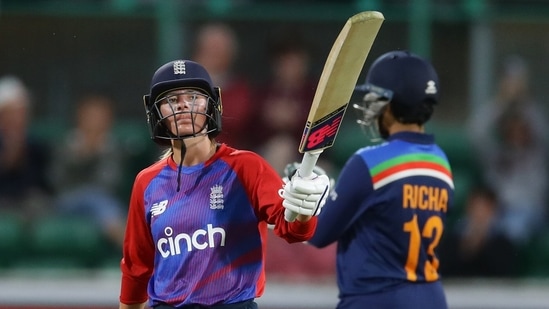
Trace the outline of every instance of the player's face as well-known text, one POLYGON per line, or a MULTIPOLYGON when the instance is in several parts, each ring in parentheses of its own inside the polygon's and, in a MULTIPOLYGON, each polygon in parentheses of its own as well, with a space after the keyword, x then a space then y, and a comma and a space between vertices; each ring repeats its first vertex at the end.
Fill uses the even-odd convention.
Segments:
POLYGON ((373 142, 377 142, 381 139, 385 139, 385 129, 383 126, 382 120, 384 112, 388 105, 389 99, 379 95, 378 93, 371 91, 366 93, 360 102, 354 103, 353 106, 358 112, 358 123, 362 128, 367 137, 373 142))
POLYGON ((206 126, 206 116, 208 97, 199 91, 187 89, 182 89, 170 92, 163 98, 159 104, 161 114, 164 119, 166 126, 170 129, 171 133, 177 136, 183 136, 195 134, 203 131, 206 126))
POLYGON ((386 105, 381 111, 381 112, 377 119, 378 121, 378 128, 380 137, 385 140, 389 137, 390 133, 390 131, 389 133, 390 128, 395 121, 390 111, 389 105, 386 105))

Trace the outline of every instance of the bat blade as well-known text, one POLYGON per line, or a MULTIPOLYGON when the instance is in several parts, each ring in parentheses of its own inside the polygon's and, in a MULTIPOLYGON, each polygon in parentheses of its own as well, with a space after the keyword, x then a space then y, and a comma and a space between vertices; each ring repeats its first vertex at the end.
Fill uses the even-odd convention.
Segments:
MULTIPOLYGON (((364 11, 349 18, 340 32, 334 43, 325 63, 308 116, 299 147, 299 152, 304 153, 301 165, 298 171, 299 176, 306 178, 310 176, 317 161, 324 149, 331 147, 334 143, 350 99, 362 69, 384 19, 383 13, 375 11, 364 11)), ((285 219, 289 222, 293 222, 298 214, 285 210, 285 219)))
POLYGON ((333 145, 341 124, 350 99, 362 69, 384 19, 383 13, 375 11, 364 11, 349 18, 336 39, 328 56, 317 87, 299 147, 301 153, 317 150, 325 149, 333 145))

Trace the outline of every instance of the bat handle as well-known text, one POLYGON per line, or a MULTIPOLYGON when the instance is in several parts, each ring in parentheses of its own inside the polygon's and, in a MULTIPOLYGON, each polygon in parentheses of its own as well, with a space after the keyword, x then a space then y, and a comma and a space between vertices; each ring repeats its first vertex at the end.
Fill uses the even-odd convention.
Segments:
MULTIPOLYGON (((316 150, 318 151, 305 152, 300 167, 298 170, 298 175, 303 178, 306 178, 312 175, 315 166, 321 153, 324 151, 322 150, 316 150)), ((285 213, 285 218, 287 222, 293 222, 298 214, 286 208, 285 213)))

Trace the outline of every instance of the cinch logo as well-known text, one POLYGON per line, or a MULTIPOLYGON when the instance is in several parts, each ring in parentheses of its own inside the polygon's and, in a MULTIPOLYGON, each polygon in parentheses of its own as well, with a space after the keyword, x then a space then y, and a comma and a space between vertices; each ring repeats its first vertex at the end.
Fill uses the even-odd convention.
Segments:
POLYGON ((216 238, 217 240, 217 246, 225 246, 226 233, 224 229, 220 227, 213 227, 211 223, 207 225, 207 230, 199 229, 194 232, 190 235, 185 233, 181 233, 173 236, 173 227, 167 227, 163 230, 167 238, 160 238, 157 242, 157 248, 162 256, 162 257, 166 258, 171 255, 172 256, 181 254, 182 244, 187 247, 186 248, 189 253, 194 249, 203 250, 207 248, 212 248, 216 247, 216 238), (215 237, 217 233, 219 235, 215 237))
POLYGON ((150 212, 153 217, 161 214, 165 211, 168 204, 168 200, 163 200, 163 201, 155 203, 152 206, 150 212))

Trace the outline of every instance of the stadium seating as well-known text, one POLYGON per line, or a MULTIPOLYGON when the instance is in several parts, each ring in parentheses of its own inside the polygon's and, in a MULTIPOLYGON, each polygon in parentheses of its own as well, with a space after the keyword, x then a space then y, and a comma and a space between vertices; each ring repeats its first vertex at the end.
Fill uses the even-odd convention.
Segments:
POLYGON ((70 267, 88 267, 97 266, 100 262, 104 252, 103 238, 95 225, 84 219, 70 219, 58 217, 48 217, 35 223, 29 234, 29 238, 27 242, 30 246, 30 256, 25 259, 25 262, 29 264, 43 264, 52 266, 58 263, 70 267))
MULTIPOLYGON (((28 222, 15 215, 8 215, 1 213, 0 218, 0 269, 29 268, 92 268, 117 266, 121 255, 121 250, 106 239, 97 226, 86 220, 82 219, 56 217, 54 214, 28 222)), ((138 171, 152 162, 156 155, 157 148, 150 142, 145 122, 122 121, 115 126, 115 134, 121 138, 120 150, 128 153, 128 168, 119 193, 122 200, 127 202, 134 177, 138 171)), ((55 146, 66 131, 66 124, 56 121, 37 121, 33 124, 32 131, 33 135, 55 146)))
POLYGON ((25 244, 25 231, 23 222, 18 216, 3 214, 0 217, 0 267, 11 267, 19 259, 23 256, 25 244))

